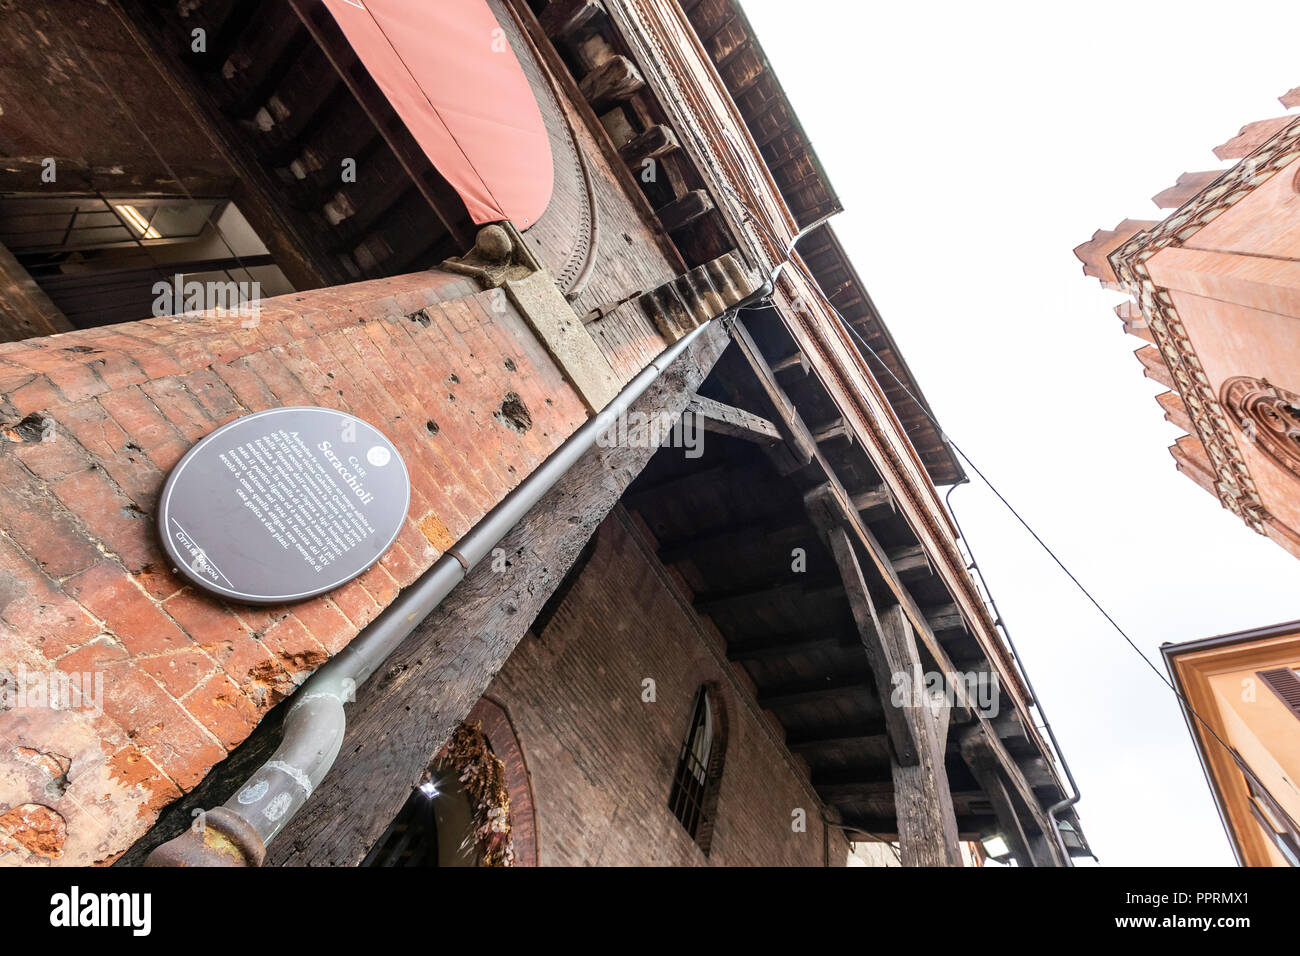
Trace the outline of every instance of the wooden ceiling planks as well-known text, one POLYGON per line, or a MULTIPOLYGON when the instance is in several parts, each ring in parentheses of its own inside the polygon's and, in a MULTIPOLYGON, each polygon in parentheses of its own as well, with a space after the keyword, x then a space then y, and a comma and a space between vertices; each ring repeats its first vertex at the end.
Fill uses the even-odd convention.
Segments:
MULTIPOLYGON (((660 559, 677 571, 695 594, 697 610, 709 616, 727 643, 728 656, 754 683, 759 704, 773 713, 786 731, 789 748, 807 763, 814 783, 853 778, 879 791, 866 802, 840 785, 818 787, 823 799, 846 819, 893 820, 891 771, 882 702, 832 558, 803 505, 803 493, 814 484, 816 469, 808 466, 781 474, 774 449, 741 438, 709 433, 698 458, 686 458, 681 449, 662 449, 629 489, 623 504, 638 513, 659 545, 660 559), (802 571, 794 571, 796 549, 802 549, 802 571)), ((951 653, 966 660, 978 658, 978 644, 967 634, 941 580, 935 575, 906 523, 888 507, 879 507, 883 488, 864 451, 843 441, 822 448, 850 492, 872 510, 862 512, 880 532, 896 572, 928 610, 934 629, 951 653)), ((732 347, 699 391, 755 415, 778 417, 732 347)), ((796 358, 781 375, 798 410, 813 417, 833 410, 814 375, 805 375, 796 358)), ((789 358, 793 346, 782 324, 762 322, 757 313, 746 320, 763 355, 789 358)), ((988 820, 960 803, 961 826, 988 829, 988 820)))

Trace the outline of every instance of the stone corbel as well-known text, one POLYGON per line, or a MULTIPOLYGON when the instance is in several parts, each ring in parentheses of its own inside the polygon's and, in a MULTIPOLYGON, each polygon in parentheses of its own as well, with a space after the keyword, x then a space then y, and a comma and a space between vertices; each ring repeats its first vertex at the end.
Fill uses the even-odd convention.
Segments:
POLYGON ((700 325, 745 301, 759 291, 763 283, 759 274, 746 268, 734 252, 729 252, 643 294, 638 300, 641 309, 669 342, 675 342, 700 325))
POLYGON ((502 289, 563 372, 593 414, 605 407, 620 391, 621 382, 578 316, 558 289, 553 278, 528 247, 512 223, 485 225, 479 232, 473 249, 464 257, 448 259, 442 264, 442 269, 475 278, 485 289, 502 289))

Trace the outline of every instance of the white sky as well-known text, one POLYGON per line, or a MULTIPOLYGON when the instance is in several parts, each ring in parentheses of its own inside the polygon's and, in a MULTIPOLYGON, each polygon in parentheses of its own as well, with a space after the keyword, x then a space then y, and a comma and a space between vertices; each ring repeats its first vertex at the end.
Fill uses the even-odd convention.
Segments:
MULTIPOLYGON (((1071 248, 1125 218, 1164 218, 1148 198, 1172 184, 1180 173, 1222 167, 1210 151, 1249 122, 1283 113, 1277 97, 1300 82, 1295 54, 1300 4, 1262 0, 1244 17, 1223 2, 891 3, 851 0, 743 0, 743 6, 847 210, 833 223, 944 427, 1162 669, 1158 645, 1300 618, 1297 560, 1250 530, 1175 468, 1167 448, 1178 435, 1152 397, 1164 389, 1144 376, 1133 352, 1142 342, 1124 333, 1111 308, 1120 298, 1084 276, 1071 248)), ((983 487, 975 483, 954 493, 952 502, 1084 792, 1079 813, 1102 864, 1232 865, 1232 857, 1176 700, 983 487)))

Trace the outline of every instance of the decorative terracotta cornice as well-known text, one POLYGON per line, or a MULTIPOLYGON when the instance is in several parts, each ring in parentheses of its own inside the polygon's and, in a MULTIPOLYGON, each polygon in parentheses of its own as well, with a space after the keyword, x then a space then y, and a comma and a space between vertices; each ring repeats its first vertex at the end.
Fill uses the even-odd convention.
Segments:
POLYGON ((1148 261, 1164 248, 1181 246, 1204 227, 1300 156, 1300 117, 1292 120, 1263 145, 1213 181, 1164 221, 1131 237, 1107 257, 1122 287, 1134 296, 1173 379, 1174 386, 1186 406, 1196 435, 1204 446, 1216 476, 1215 488, 1223 506, 1243 519, 1256 533, 1265 534, 1272 517, 1263 503, 1233 434, 1226 414, 1178 314, 1170 291, 1157 286, 1151 277, 1148 261))
POLYGON ((784 257, 784 249, 774 244, 790 242, 799 229, 732 99, 677 0, 622 0, 607 5, 608 12, 668 116, 684 150, 690 155, 748 260, 768 275, 784 257), (752 220, 753 215, 762 216, 766 228, 758 230, 752 220))

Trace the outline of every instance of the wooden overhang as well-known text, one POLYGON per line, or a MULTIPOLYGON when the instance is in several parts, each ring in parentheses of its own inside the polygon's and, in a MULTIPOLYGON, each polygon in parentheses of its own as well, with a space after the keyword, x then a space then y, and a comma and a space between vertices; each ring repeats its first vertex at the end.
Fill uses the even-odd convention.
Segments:
MULTIPOLYGON (((366 69, 320 0, 265 4, 250 0, 114 0, 143 54, 188 105, 218 151, 229 162, 239 182, 237 201, 295 286, 299 289, 419 271, 469 250, 477 232, 460 197, 429 160, 366 69), (341 176, 347 161, 355 162, 356 176, 341 176), (195 31, 202 31, 204 45, 195 49, 195 31)), ((536 95, 551 137, 557 166, 580 165, 583 177, 598 176, 577 140, 575 121, 596 136, 605 160, 617 169, 618 187, 647 222, 660 253, 682 268, 712 259, 730 249, 729 238, 688 163, 667 159, 668 146, 645 143, 643 148, 663 158, 667 174, 645 195, 634 175, 639 157, 612 144, 594 113, 637 95, 613 76, 579 87, 586 74, 571 75, 526 0, 487 0, 536 95), (683 261, 674 237, 690 249, 683 261)), ((593 269, 598 238, 572 226, 566 204, 552 202, 562 208, 525 234, 537 252, 551 252, 557 275, 563 272, 565 242, 575 256, 587 248, 584 276, 593 269)), ((568 205, 589 206, 594 202, 589 181, 586 200, 568 205)))
POLYGON ((272 213, 285 244, 296 246, 303 268, 285 270, 298 288, 388 276, 425 268, 468 249, 475 236, 467 211, 451 185, 437 173, 364 68, 321 2, 258 3, 253 0, 203 0, 180 3, 152 3, 147 0, 117 0, 136 32, 141 49, 190 104, 221 152, 231 160, 251 194, 240 209, 258 202, 272 213), (343 176, 348 159, 360 175, 343 176), (194 43, 195 31, 203 31, 204 44, 194 43))
MULTIPOLYGON (((775 281, 763 333, 755 332, 766 373, 757 377, 768 412, 732 399, 742 413, 769 419, 785 439, 770 450, 778 469, 802 484, 828 484, 831 503, 848 513, 850 501, 888 493, 896 508, 896 540, 881 546, 856 510, 847 520, 864 554, 858 557, 901 609, 932 662, 952 672, 950 656, 938 635, 951 630, 950 640, 971 639, 958 656, 977 651, 998 674, 1006 704, 996 725, 980 717, 977 738, 965 737, 964 766, 979 766, 1005 811, 1014 804, 1034 818, 1025 831, 1026 840, 1051 828, 1043 809, 1063 793, 1051 751, 1030 716, 1032 704, 1013 660, 956 544, 956 530, 936 491, 936 483, 961 480, 961 471, 939 432, 854 339, 828 303, 843 304, 848 321, 891 358, 890 367, 915 395, 920 395, 855 274, 829 230, 819 229, 823 241, 789 252, 800 223, 688 13, 679 0, 528 0, 545 29, 587 88, 618 62, 621 73, 637 75, 636 94, 617 111, 599 117, 612 136, 631 117, 633 144, 661 126, 656 142, 669 144, 680 174, 700 183, 712 206, 684 225, 673 222, 673 238, 686 249, 694 236, 716 245, 719 223, 731 236, 721 241, 775 281), (908 555, 913 562, 924 561, 948 599, 948 613, 932 623, 886 550, 889 546, 920 548, 908 555), (869 481, 839 480, 832 455, 848 454, 869 481), (785 420, 794 408, 816 426, 793 429, 785 420), (804 379, 793 383, 775 382, 777 375, 804 379), (903 423, 905 415, 914 423, 915 439, 903 423)), ((755 581, 751 589, 733 595, 722 584, 712 594, 720 614, 774 590, 780 600, 800 598, 780 583, 755 581)), ((1073 812, 1067 814, 1077 846, 1084 846, 1073 812)), ((816 590, 804 603, 825 600, 829 595, 816 590)), ((704 397, 727 403, 725 394, 706 393, 704 397)), ((678 540, 671 546, 686 549, 691 541, 678 540)))
POLYGON ((681 5, 698 37, 744 119, 746 125, 782 195, 801 228, 844 209, 779 80, 737 0, 683 0, 681 5))
POLYGON ((829 223, 812 230, 799 244, 799 252, 823 292, 838 311, 866 342, 874 356, 867 355, 867 363, 921 459, 931 480, 939 487, 965 482, 966 476, 957 456, 934 421, 932 410, 868 292, 829 223))
MULTIPOLYGON (((828 176, 737 0, 683 0, 682 8, 737 107, 782 196, 801 229, 843 209, 828 176)), ((875 373, 936 486, 964 482, 965 474, 953 450, 932 421, 931 410, 866 289, 829 224, 814 228, 798 246, 823 291, 889 369, 887 373, 870 360, 875 373)))
MULTIPOLYGON (((896 505, 892 489, 860 445, 837 426, 840 410, 815 375, 810 375, 788 330, 772 310, 746 310, 734 324, 733 340, 689 407, 702 417, 705 434, 695 459, 672 447, 659 451, 622 499, 654 539, 660 558, 693 594, 696 610, 710 618, 726 643, 726 655, 751 680, 758 703, 781 724, 789 750, 806 762, 812 784, 841 823, 866 838, 899 839, 891 771, 891 715, 853 615, 850 595, 821 529, 817 503, 828 486, 839 486, 853 504, 858 522, 844 521, 873 603, 883 609, 902 601, 920 611, 927 633, 917 632, 922 668, 930 672, 995 672, 945 583, 896 505), (795 570, 801 548, 806 564, 795 570)), ((944 758, 960 837, 971 840, 1020 828, 1025 842, 1007 839, 1023 862, 1032 839, 1044 831, 1045 809, 1064 797, 1050 754, 1026 719, 1014 690, 1002 684, 991 720, 957 707, 944 758), (962 751, 963 730, 983 724, 1016 768, 1006 774, 991 755, 987 770, 962 751)), ((1089 853, 1073 810, 1062 817, 1074 833, 1066 840, 1072 856, 1089 853)))

